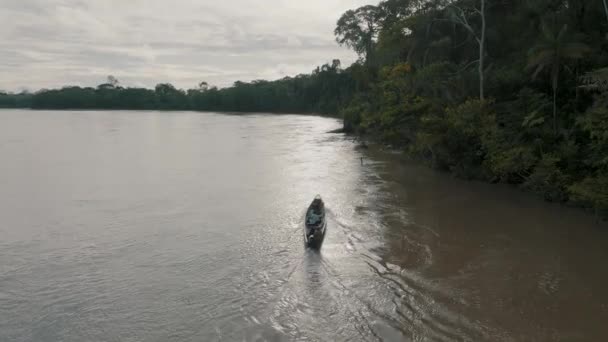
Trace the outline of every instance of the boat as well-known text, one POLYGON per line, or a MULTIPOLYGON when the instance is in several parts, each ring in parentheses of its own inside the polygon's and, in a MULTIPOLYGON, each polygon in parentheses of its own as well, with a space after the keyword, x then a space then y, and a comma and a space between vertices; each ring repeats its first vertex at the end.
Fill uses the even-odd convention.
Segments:
POLYGON ((319 249, 320 248, 325 236, 327 226, 325 208, 324 203, 320 195, 317 195, 308 208, 305 219, 304 241, 307 247, 319 249))

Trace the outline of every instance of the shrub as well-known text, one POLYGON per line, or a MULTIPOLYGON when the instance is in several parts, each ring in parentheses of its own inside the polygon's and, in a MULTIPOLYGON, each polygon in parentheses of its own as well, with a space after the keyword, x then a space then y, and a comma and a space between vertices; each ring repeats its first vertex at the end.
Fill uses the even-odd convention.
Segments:
POLYGON ((533 171, 524 184, 524 187, 529 190, 541 195, 545 200, 555 202, 565 202, 568 198, 568 194, 567 189, 569 185, 569 177, 562 172, 558 166, 560 158, 550 154, 544 154, 536 167, 535 167, 533 171))
POLYGON ((602 174, 591 177, 587 177, 582 181, 574 184, 568 188, 571 198, 570 198, 572 202, 588 207, 594 208, 598 212, 608 212, 608 177, 606 174, 602 174))
POLYGON ((476 100, 469 100, 464 103, 456 107, 450 108, 446 111, 446 128, 445 137, 442 142, 445 146, 447 162, 451 171, 460 177, 467 178, 489 178, 489 171, 483 167, 487 152, 485 141, 491 140, 496 133, 495 116, 492 106, 492 102, 476 100))

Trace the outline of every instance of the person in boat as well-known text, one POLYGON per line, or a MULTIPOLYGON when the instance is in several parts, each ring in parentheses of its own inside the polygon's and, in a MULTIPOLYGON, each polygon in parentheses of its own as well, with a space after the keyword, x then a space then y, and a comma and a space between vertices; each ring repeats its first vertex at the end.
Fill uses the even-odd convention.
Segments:
POLYGON ((308 215, 307 222, 309 225, 313 225, 317 224, 321 221, 321 217, 320 213, 316 213, 315 211, 311 211, 308 215))
POLYGON ((322 217, 321 208, 321 200, 316 198, 313 202, 312 207, 313 210, 309 211, 307 219, 307 223, 310 225, 314 225, 319 223, 320 222, 322 217))

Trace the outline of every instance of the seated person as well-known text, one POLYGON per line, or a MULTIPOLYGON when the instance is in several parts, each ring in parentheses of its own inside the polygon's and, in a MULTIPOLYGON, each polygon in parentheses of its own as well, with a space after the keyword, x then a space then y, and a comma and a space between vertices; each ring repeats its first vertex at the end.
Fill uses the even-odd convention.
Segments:
POLYGON ((310 211, 307 216, 307 224, 312 225, 319 223, 321 220, 321 216, 319 212, 318 214, 316 210, 312 210, 314 211, 310 211))

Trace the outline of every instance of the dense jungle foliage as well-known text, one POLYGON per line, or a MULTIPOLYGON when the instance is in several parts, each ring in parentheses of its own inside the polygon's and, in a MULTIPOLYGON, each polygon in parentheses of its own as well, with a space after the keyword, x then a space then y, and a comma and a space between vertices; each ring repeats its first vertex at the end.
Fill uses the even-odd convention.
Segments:
POLYGON ((219 89, 202 82, 198 88, 184 91, 167 84, 158 84, 155 89, 122 88, 114 77, 96 88, 67 87, 59 90, 43 90, 33 94, 0 94, 0 107, 24 107, 54 109, 160 109, 340 114, 346 130, 398 147, 436 167, 466 178, 514 184, 539 194, 549 201, 564 202, 593 209, 598 213, 608 213, 608 0, 387 0, 347 11, 338 21, 335 31, 337 42, 356 51, 360 57, 358 62, 343 69, 337 59, 307 74, 273 81, 236 82, 232 87, 219 89))
POLYGON ((338 41, 355 49, 362 57, 361 65, 367 70, 366 79, 356 78, 359 91, 341 112, 347 128, 402 148, 438 168, 450 171, 461 177, 516 184, 541 195, 547 200, 589 207, 605 214, 608 209, 608 6, 606 1, 555 0, 509 1, 490 0, 422 1, 386 0, 375 6, 366 6, 344 13, 336 30, 338 41))

